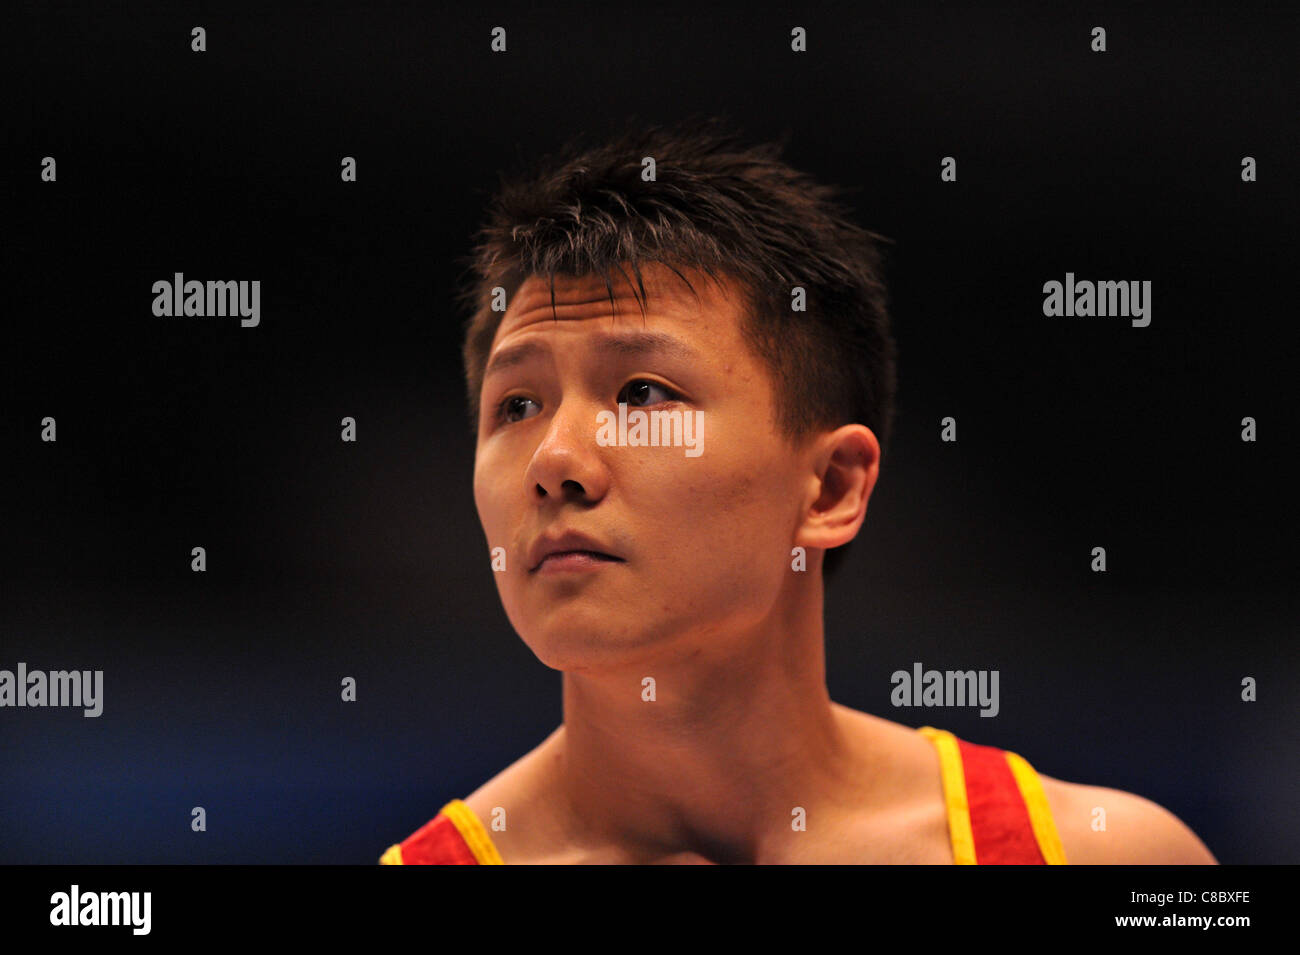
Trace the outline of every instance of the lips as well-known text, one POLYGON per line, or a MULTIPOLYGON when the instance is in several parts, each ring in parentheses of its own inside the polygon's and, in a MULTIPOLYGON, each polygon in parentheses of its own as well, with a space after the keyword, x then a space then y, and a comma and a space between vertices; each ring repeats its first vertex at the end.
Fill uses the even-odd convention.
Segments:
POLYGON ((528 557, 530 566, 530 573, 535 572, 548 557, 566 554, 583 554, 595 559, 602 559, 617 562, 624 562, 622 558, 615 553, 606 545, 595 538, 572 531, 557 534, 545 535, 537 540, 529 549, 528 557))
POLYGON ((570 571, 583 570, 605 563, 615 563, 622 562, 609 556, 587 551, 564 551, 547 556, 534 570, 539 574, 550 570, 563 571, 570 571))

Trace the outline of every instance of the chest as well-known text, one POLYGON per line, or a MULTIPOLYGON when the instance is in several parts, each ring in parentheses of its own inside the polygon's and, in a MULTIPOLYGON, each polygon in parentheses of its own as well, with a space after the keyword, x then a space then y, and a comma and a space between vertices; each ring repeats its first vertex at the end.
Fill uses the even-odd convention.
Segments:
MULTIPOLYGON (((954 861, 949 834, 947 815, 943 806, 929 803, 886 814, 841 820, 819 832, 815 824, 800 832, 791 832, 782 845, 773 847, 769 864, 819 865, 951 865, 954 861)), ((515 861, 551 864, 639 864, 662 865, 715 865, 718 861, 698 852, 684 851, 651 858, 633 858, 616 846, 607 846, 599 849, 567 850, 528 859, 517 857, 515 861)))
POLYGON ((789 861, 792 864, 872 865, 950 865, 954 862, 949 833, 947 814, 943 806, 925 805, 897 811, 887 815, 849 820, 835 831, 801 846, 795 841, 789 861))

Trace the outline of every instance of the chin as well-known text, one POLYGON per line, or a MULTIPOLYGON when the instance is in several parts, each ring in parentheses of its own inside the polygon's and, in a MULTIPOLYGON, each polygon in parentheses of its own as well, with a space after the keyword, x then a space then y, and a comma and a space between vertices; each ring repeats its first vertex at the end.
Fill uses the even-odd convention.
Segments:
POLYGON ((551 645, 566 643, 598 645, 605 642, 610 631, 623 629, 622 619, 636 619, 627 612, 628 608, 587 594, 565 595, 550 595, 530 593, 504 604, 508 618, 516 631, 531 645, 551 645))
POLYGON ((653 641, 648 635, 639 635, 631 641, 611 635, 608 627, 598 628, 559 625, 542 631, 534 630, 520 636, 541 663, 554 670, 565 672, 593 671, 624 666, 643 658, 653 641))

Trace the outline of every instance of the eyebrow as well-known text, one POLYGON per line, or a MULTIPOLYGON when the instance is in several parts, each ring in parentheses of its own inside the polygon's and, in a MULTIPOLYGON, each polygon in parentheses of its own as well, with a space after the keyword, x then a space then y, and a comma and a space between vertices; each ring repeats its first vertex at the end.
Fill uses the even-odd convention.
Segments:
MULTIPOLYGON (((596 339, 593 347, 597 355, 606 358, 636 358, 648 355, 655 355, 686 360, 698 360, 701 354, 681 340, 668 334, 653 332, 639 332, 630 334, 601 336, 596 339)), ((531 341, 503 348, 493 355, 484 372, 485 380, 491 375, 550 352, 549 347, 539 342, 531 341)))

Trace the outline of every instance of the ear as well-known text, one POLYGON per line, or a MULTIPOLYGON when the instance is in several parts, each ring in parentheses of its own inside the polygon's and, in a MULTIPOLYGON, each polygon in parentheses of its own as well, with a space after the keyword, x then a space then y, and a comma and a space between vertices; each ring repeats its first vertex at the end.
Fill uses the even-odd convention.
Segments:
POLYGON ((878 476, 880 454, 879 443, 871 430, 860 424, 843 426, 817 439, 811 450, 812 473, 808 482, 809 491, 801 522, 796 532, 794 544, 810 548, 830 549, 847 543, 856 537, 865 518, 868 502, 878 476))

